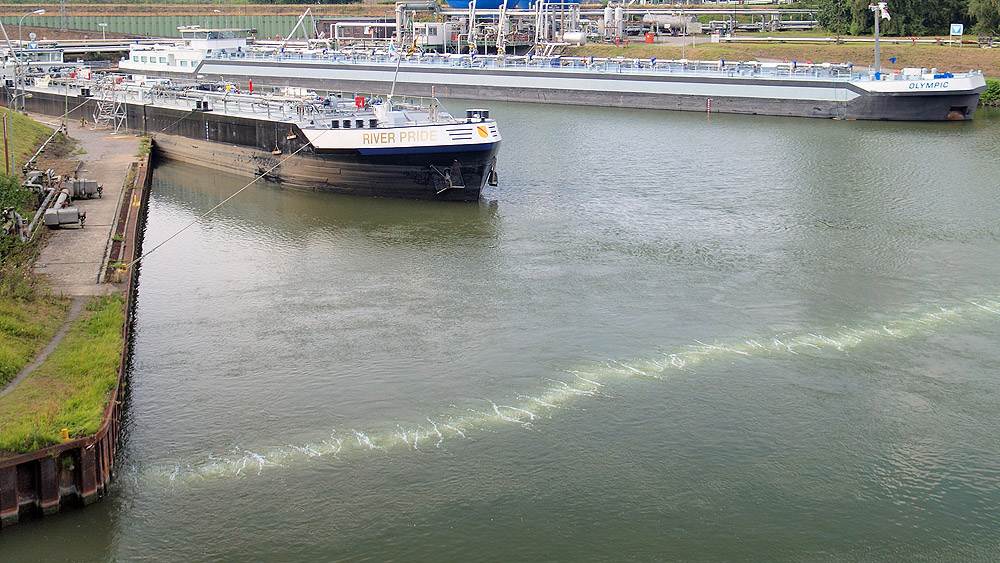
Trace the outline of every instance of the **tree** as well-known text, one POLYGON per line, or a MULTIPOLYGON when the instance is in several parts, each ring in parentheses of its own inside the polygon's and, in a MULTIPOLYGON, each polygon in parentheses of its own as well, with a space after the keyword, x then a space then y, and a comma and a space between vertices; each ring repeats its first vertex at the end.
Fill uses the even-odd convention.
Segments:
MULTIPOLYGON (((891 20, 880 20, 880 33, 887 36, 916 36, 932 34, 947 35, 951 23, 965 22, 969 13, 968 0, 887 0, 887 9, 891 16, 891 20)), ((824 28, 833 31, 839 26, 852 35, 867 35, 873 33, 875 13, 869 9, 870 0, 820 0, 817 19, 824 28)), ((997 0, 972 0, 970 1, 992 4, 996 13, 997 0)))
POLYGON ((988 33, 1000 31, 1000 0, 969 0, 968 14, 976 20, 975 30, 980 33, 988 33))
POLYGON ((850 28, 851 20, 851 16, 849 8, 850 0, 823 0, 818 4, 817 20, 820 26, 827 30, 841 35, 850 28))

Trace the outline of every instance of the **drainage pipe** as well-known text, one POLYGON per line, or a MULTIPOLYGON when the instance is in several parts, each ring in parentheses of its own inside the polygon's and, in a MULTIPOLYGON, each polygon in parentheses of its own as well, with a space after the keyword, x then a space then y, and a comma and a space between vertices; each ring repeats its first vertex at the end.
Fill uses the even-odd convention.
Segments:
POLYGON ((49 138, 45 140, 33 156, 27 161, 23 167, 25 171, 26 170, 30 169, 34 162, 38 157, 45 149, 48 143, 53 140, 56 135, 63 131, 63 127, 64 126, 60 125, 49 138))
MULTIPOLYGON (((44 189, 48 192, 35 214, 28 228, 28 240, 33 239, 36 225, 38 221, 51 202, 56 190, 52 187, 47 187, 42 189, 44 189)), ((35 188, 35 185, 31 186, 35 188)))

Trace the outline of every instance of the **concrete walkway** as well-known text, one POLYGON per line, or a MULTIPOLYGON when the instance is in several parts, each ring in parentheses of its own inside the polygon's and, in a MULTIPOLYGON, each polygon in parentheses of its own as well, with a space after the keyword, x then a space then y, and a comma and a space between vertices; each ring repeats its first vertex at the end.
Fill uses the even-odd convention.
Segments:
MULTIPOLYGON (((78 141, 77 147, 86 153, 78 157, 85 163, 78 177, 94 180, 103 185, 103 198, 73 200, 74 204, 86 214, 85 227, 65 227, 50 231, 48 240, 35 265, 35 272, 47 278, 54 293, 70 296, 99 295, 121 290, 116 285, 99 283, 102 268, 108 248, 117 210, 128 168, 139 148, 139 138, 127 133, 112 134, 106 130, 95 130, 69 123, 69 136, 78 141)), ((51 118, 36 114, 32 116, 38 121, 58 126, 51 118)))

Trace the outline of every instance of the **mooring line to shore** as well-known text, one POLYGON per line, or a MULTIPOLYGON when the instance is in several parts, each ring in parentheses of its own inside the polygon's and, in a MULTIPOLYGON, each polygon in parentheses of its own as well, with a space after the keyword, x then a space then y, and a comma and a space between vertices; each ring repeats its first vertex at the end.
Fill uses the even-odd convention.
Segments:
POLYGON ((622 360, 595 361, 591 365, 564 371, 572 377, 558 379, 544 378, 549 383, 539 392, 514 394, 509 400, 483 400, 480 407, 449 405, 453 412, 423 417, 426 422, 396 423, 366 431, 355 428, 333 429, 328 432, 329 437, 303 444, 276 445, 259 452, 239 447, 223 455, 212 455, 201 463, 180 464, 154 470, 151 475, 170 484, 224 477, 240 477, 264 473, 265 469, 296 466, 314 459, 374 453, 384 454, 400 448, 422 450, 440 449, 450 442, 473 440, 476 433, 512 424, 528 430, 575 403, 589 398, 612 397, 613 383, 632 379, 667 380, 669 373, 689 373, 714 362, 815 355, 830 358, 845 357, 852 350, 890 340, 902 340, 934 333, 941 326, 984 317, 1000 318, 1000 296, 967 300, 948 307, 939 306, 898 318, 851 326, 842 325, 825 331, 808 330, 726 341, 699 341, 647 357, 622 360))
MULTIPOLYGON (((306 142, 297 149, 266 170, 255 177, 247 184, 216 205, 175 232, 146 252, 145 252, 137 258, 122 266, 123 270, 128 270, 168 242, 227 203, 244 191, 282 165, 288 160, 312 144, 312 142, 306 142)), ((85 101, 70 109, 60 116, 63 119, 67 119, 70 114, 86 104, 90 100, 85 101)), ((317 136, 317 140, 330 131, 325 129, 317 136)), ((180 120, 163 129, 163 131, 180 121, 180 120)))
MULTIPOLYGON (((145 252, 137 258, 126 264, 122 267, 126 270, 130 269, 171 240, 186 230, 217 210, 254 184, 268 175, 287 161, 312 144, 312 141, 308 141, 300 146, 300 147, 255 177, 247 184, 199 216, 195 218, 149 250, 145 252)), ((331 130, 323 130, 315 139, 317 140, 331 130)))

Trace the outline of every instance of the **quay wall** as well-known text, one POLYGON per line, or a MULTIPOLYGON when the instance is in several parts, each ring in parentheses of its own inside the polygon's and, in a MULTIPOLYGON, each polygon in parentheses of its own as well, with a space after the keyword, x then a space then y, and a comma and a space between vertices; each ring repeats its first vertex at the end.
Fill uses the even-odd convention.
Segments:
MULTIPOLYGON (((63 508, 93 503, 103 495, 113 474, 115 457, 119 440, 130 364, 135 301, 139 272, 137 268, 132 268, 123 274, 109 271, 116 278, 105 277, 105 281, 125 282, 125 323, 123 329, 123 345, 116 387, 109 398, 99 430, 95 434, 17 456, 0 459, 0 528, 12 525, 24 517, 55 514, 63 508)), ((122 193, 113 234, 125 239, 114 243, 109 261, 127 262, 141 255, 141 243, 151 180, 150 153, 140 163, 133 163, 129 176, 135 179, 122 193)))

